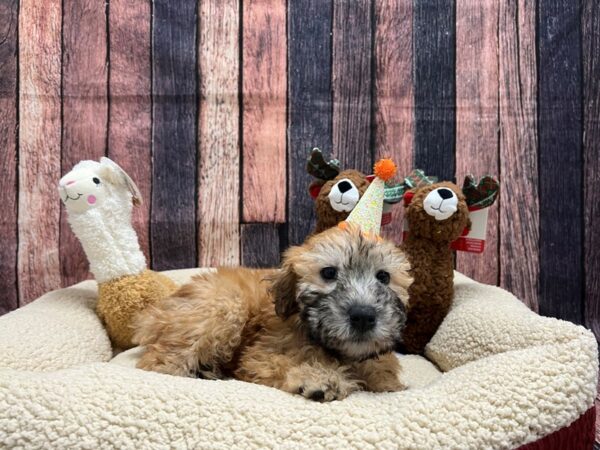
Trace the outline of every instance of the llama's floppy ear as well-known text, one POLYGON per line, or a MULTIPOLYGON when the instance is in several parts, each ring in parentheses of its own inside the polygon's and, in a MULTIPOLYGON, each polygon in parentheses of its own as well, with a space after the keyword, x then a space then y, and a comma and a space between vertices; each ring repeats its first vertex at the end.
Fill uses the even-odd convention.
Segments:
POLYGON ((134 205, 141 205, 143 200, 140 192, 137 186, 128 174, 117 164, 113 161, 105 157, 100 158, 100 163, 105 166, 112 170, 117 176, 119 181, 129 190, 132 195, 132 200, 134 205))
POLYGON ((298 281, 298 277, 293 268, 292 264, 288 262, 283 264, 282 269, 270 279, 272 283, 270 290, 274 300, 276 314, 281 318, 286 319, 298 311, 298 305, 296 299, 296 286, 298 281))

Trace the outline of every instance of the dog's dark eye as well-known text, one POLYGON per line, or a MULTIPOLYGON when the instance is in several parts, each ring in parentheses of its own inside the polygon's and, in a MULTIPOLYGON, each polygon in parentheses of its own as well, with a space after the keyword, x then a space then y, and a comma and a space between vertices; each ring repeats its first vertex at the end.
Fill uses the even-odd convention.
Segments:
POLYGON ((96 177, 95 177, 91 180, 97 185, 101 184, 100 183, 100 180, 96 177))
POLYGON ((335 280, 337 276, 337 269, 334 267, 326 267, 322 269, 321 269, 320 273, 321 277, 325 280, 335 280))
POLYGON ((384 284, 389 284, 390 279, 390 275, 388 272, 381 270, 382 271, 378 271, 376 275, 377 280, 384 284))

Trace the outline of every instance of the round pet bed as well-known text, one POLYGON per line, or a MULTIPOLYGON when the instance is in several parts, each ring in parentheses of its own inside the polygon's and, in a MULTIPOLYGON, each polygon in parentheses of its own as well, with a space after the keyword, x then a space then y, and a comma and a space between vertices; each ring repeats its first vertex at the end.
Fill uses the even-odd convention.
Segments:
MULTIPOLYGON (((97 285, 91 280, 47 294, 29 305, 0 318, 0 448, 216 448, 306 448, 509 449, 590 448, 594 439, 594 405, 598 364, 597 343, 592 333, 574 324, 536 315, 507 291, 475 282, 457 273, 455 277, 456 295, 454 306, 425 351, 427 359, 415 356, 399 356, 404 369, 401 376, 409 387, 405 392, 381 394, 357 392, 345 400, 326 404, 312 402, 271 388, 235 381, 211 381, 175 377, 134 369, 137 348, 114 357, 107 335, 94 312, 97 285)), ((201 269, 166 272, 180 284, 201 269)))

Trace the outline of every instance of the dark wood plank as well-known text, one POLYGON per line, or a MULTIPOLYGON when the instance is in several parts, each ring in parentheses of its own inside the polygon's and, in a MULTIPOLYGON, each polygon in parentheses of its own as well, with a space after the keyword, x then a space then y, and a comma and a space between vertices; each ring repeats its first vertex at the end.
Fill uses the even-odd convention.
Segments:
POLYGON ((499 3, 499 109, 500 131, 500 167, 501 179, 500 200, 498 205, 500 220, 500 285, 513 293, 533 310, 538 311, 539 261, 539 212, 537 146, 537 85, 535 29, 535 0, 512 0, 499 3))
POLYGON ((288 152, 288 208, 290 212, 288 219, 288 238, 291 245, 300 244, 313 229, 315 217, 314 204, 308 193, 308 187, 312 179, 304 170, 311 147, 319 147, 328 153, 332 150, 331 81, 331 64, 332 0, 295 0, 288 3, 288 75, 289 79, 288 152))
POLYGON ((196 266, 195 192, 196 178, 196 87, 197 75, 196 34, 197 1, 183 0, 175 2, 167 0, 154 0, 153 6, 152 41, 153 94, 154 98, 152 134, 153 149, 151 245, 153 267, 159 270, 196 266))
MULTIPOLYGON (((351 168, 367 173, 372 173, 373 158, 371 149, 372 51, 372 6, 370 0, 358 0, 352 1, 334 0, 333 5, 332 89, 333 93, 333 153, 340 161, 342 169, 351 168)), ((321 65, 327 64, 322 61, 321 65)))
POLYGON ((600 191, 600 39, 600 4, 594 0, 584 0, 583 5, 582 23, 584 103, 584 199, 585 247, 584 259, 585 263, 585 320, 586 326, 592 329, 599 340, 600 338, 600 203, 597 196, 600 191))
POLYGON ((580 323, 583 319, 583 255, 582 206, 583 202, 582 175, 582 84, 580 3, 569 0, 538 0, 538 84, 539 120, 540 230, 540 313, 580 323))
POLYGON ((280 261, 280 246, 279 229, 280 225, 276 224, 242 224, 241 230, 242 264, 247 267, 265 268, 272 267, 276 267, 280 261))
POLYGON ((453 180, 455 172, 454 155, 455 135, 455 0, 425 0, 414 2, 413 36, 414 44, 415 136, 415 165, 429 174, 437 176, 444 180, 453 180))
MULTIPOLYGON (((409 173, 414 167, 413 158, 414 122, 414 98, 412 70, 413 66, 413 44, 412 40, 413 10, 412 2, 399 2, 395 0, 375 0, 374 7, 375 22, 374 55, 374 71, 375 87, 373 95, 374 111, 374 125, 375 159, 390 157, 396 162, 398 169, 398 179, 409 173)), ((392 222, 382 229, 382 235, 399 243, 402 239, 402 205, 393 207, 392 222)))
POLYGON ((0 315, 10 311, 18 307, 17 270, 17 163, 17 80, 18 75, 17 66, 17 36, 19 4, 17 0, 0 2, 0 158, 0 205, 2 205, 2 213, 0 221, 0 293, 0 315))
MULTIPOLYGON (((467 174, 471 173, 478 177, 487 174, 499 175, 498 159, 499 155, 498 126, 498 2, 494 0, 456 0, 456 177, 459 185, 467 174)), ((498 205, 494 205, 489 211, 486 245, 483 254, 457 252, 457 270, 478 281, 494 285, 498 284, 498 205)))
POLYGON ((140 190, 143 200, 143 204, 134 208, 132 220, 141 248, 149 263, 150 259, 149 240, 152 166, 151 155, 151 48, 150 30, 151 26, 151 6, 149 0, 111 0, 109 4, 109 57, 110 61, 109 80, 110 103, 108 133, 108 156, 119 164, 132 178, 140 190))
POLYGON ((198 216, 199 225, 198 240, 199 266, 238 265, 240 261, 240 236, 239 232, 240 212, 240 180, 238 175, 240 168, 240 147, 239 124, 240 116, 238 96, 231 93, 238 93, 239 79, 239 0, 200 3, 199 53, 198 58, 200 74, 200 104, 199 123, 198 216))
POLYGON ((28 303, 48 291, 60 287, 59 236, 60 202, 56 189, 61 172, 61 0, 52 0, 41 2, 37 0, 21 0, 19 18, 19 174, 18 229, 19 241, 18 254, 19 300, 21 305, 28 303))
MULTIPOLYGON (((63 0, 62 65, 62 98, 63 102, 62 151, 62 173, 68 173, 76 163, 82 160, 96 160, 105 155, 106 148, 108 108, 107 93, 107 63, 106 4, 95 0, 63 0)), ((80 243, 68 224, 66 212, 63 208, 61 215, 60 234, 60 245, 61 277, 63 285, 67 286, 91 277, 86 256, 80 243)))
POLYGON ((248 222, 285 222, 286 208, 286 52, 286 0, 244 0, 243 5, 243 144, 243 221, 248 222))

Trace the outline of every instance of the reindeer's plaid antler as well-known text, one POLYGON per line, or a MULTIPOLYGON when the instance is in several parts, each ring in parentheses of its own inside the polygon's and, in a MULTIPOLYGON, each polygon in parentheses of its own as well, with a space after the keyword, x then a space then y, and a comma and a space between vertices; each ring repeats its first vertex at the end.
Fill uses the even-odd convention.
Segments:
POLYGON ((499 195, 499 181, 494 177, 490 175, 482 176, 478 183, 474 175, 467 175, 464 181, 462 191, 466 198, 467 205, 472 208, 474 207, 480 209, 486 208, 492 205, 499 195))
POLYGON ((338 159, 333 159, 328 162, 326 162, 320 149, 315 147, 311 152, 306 167, 308 173, 314 177, 323 180, 330 180, 335 178, 340 172, 340 163, 338 159))

